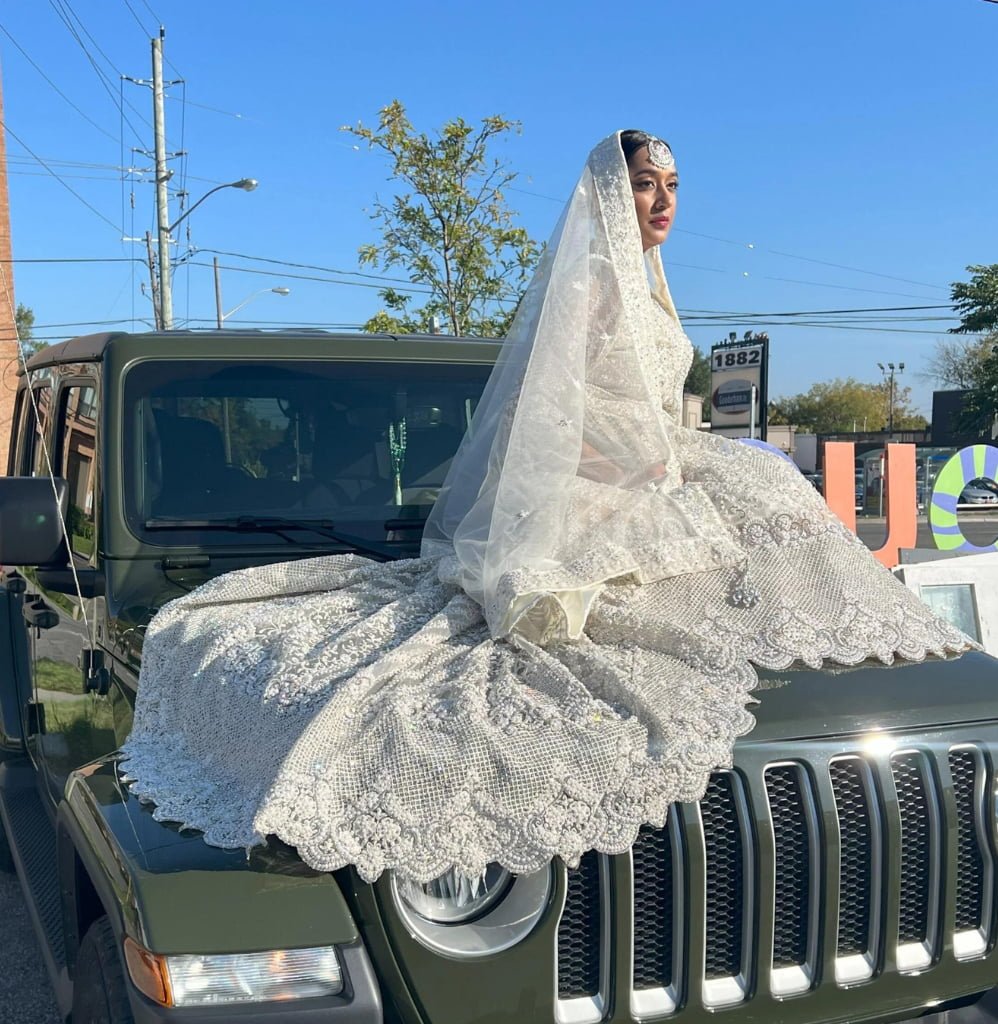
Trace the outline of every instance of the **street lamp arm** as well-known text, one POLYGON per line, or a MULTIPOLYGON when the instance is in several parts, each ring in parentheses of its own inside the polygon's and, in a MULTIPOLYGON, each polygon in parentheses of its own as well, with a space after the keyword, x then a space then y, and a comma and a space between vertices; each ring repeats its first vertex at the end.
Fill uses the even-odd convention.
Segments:
POLYGON ((230 310, 220 315, 220 321, 223 321, 241 309, 258 296, 265 293, 272 292, 281 295, 285 295, 290 294, 290 289, 282 287, 275 287, 261 289, 251 294, 230 310))
POLYGON ((257 187, 258 183, 255 179, 249 178, 245 178, 235 182, 225 183, 217 186, 211 189, 202 196, 191 206, 172 224, 167 229, 168 233, 172 233, 176 227, 180 224, 199 206, 209 197, 219 191, 226 188, 237 188, 247 191, 252 191, 257 187))

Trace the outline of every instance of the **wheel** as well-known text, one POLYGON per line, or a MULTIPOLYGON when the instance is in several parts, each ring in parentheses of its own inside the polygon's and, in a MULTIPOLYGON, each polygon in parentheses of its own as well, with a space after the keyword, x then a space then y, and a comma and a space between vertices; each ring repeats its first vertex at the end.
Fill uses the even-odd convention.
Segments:
POLYGON ((81 944, 74 977, 72 1024, 135 1024, 128 999, 124 971, 113 930, 106 916, 95 921, 88 930, 81 944))

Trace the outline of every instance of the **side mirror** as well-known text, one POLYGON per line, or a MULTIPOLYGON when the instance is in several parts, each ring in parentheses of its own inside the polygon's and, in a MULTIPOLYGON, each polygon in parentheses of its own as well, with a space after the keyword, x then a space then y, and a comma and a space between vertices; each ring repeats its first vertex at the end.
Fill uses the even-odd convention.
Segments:
POLYGON ((66 479, 42 477, 0 477, 0 564, 34 566, 68 564, 68 553, 62 525, 68 511, 66 479))

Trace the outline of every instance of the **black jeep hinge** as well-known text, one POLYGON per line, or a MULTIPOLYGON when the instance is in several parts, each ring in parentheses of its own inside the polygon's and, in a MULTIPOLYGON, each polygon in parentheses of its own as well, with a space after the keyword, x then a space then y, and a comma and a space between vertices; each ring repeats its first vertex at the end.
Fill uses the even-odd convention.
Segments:
POLYGON ((28 735, 35 735, 44 734, 45 730, 44 705, 38 702, 31 701, 26 704, 26 729, 28 735))
POLYGON ((80 655, 80 665, 83 677, 84 692, 94 692, 101 696, 107 695, 110 688, 110 672, 105 666, 105 653, 100 649, 84 648, 80 655))

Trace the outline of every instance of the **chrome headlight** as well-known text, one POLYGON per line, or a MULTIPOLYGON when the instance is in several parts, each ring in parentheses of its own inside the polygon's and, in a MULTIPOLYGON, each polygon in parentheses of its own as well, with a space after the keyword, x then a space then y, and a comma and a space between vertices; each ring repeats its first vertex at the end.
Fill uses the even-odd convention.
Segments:
POLYGON ((396 907, 412 936, 422 944, 435 951, 457 956, 472 957, 489 955, 515 945, 529 934, 547 907, 552 889, 552 872, 550 866, 530 874, 515 876, 497 864, 492 864, 479 876, 470 878, 452 870, 427 883, 415 883, 393 874, 391 882, 396 907))
POLYGON ((401 878, 396 879, 396 891, 400 899, 410 908, 428 921, 443 924, 459 924, 480 916, 504 896, 511 882, 512 875, 498 864, 490 864, 480 876, 470 877, 453 869, 424 884, 401 878))

